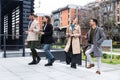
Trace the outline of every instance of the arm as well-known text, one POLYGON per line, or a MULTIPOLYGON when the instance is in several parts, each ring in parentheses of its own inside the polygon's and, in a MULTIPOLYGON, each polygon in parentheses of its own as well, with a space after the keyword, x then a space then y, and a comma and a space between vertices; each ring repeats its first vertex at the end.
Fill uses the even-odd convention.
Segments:
POLYGON ((40 31, 40 27, 39 23, 36 23, 35 27, 33 28, 33 32, 39 33, 38 32, 40 31))
POLYGON ((89 37, 90 39, 90 30, 89 30, 86 35, 86 40, 87 38, 86 43, 86 45, 89 46, 91 45, 90 41, 89 37))
POLYGON ((69 26, 67 26, 66 35, 66 37, 69 37, 69 26))
POLYGON ((101 37, 97 42, 98 44, 102 44, 102 43, 106 38, 105 34, 103 29, 100 29, 100 37, 101 37))
POLYGON ((53 27, 50 23, 50 25, 48 25, 48 31, 45 31, 44 34, 46 36, 51 36, 53 33, 53 27))

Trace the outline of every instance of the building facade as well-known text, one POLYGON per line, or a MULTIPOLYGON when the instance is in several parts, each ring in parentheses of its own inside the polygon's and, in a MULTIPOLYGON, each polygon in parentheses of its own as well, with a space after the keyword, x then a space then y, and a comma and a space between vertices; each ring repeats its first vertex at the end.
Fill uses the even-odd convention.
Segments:
POLYGON ((98 19, 99 25, 99 26, 103 27, 108 37, 112 38, 114 42, 115 41, 120 41, 120 34, 118 34, 120 30, 120 7, 119 9, 120 5, 120 0, 96 0, 96 2, 90 3, 85 6, 85 8, 86 8, 88 9, 88 13, 91 13, 91 18, 95 18, 98 19))
POLYGON ((38 18, 40 25, 40 29, 42 29, 43 25, 43 17, 47 14, 41 13, 37 13, 35 14, 39 17, 38 18))
POLYGON ((2 49, 6 43, 7 49, 17 49, 15 48, 19 49, 21 47, 18 45, 22 45, 24 41, 23 42, 24 31, 28 29, 29 15, 32 11, 33 13, 34 6, 33 8, 34 2, 34 0, 0 0, 0 17, 1 15, 0 20, 0 49, 2 49), (5 41, 7 42, 4 42, 5 41))
POLYGON ((70 24, 71 19, 75 17, 75 16, 78 17, 80 12, 79 9, 80 11, 80 6, 74 5, 67 5, 66 7, 60 8, 52 12, 52 16, 53 22, 54 27, 64 27, 70 24))

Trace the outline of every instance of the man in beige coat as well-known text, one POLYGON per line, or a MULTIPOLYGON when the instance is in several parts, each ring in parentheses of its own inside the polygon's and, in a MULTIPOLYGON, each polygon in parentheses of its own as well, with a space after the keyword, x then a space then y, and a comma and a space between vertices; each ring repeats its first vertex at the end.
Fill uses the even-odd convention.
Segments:
POLYGON ((32 54, 33 61, 30 63, 28 64, 31 65, 38 64, 41 59, 40 58, 38 55, 38 54, 35 48, 38 41, 38 37, 40 29, 39 21, 38 20, 36 15, 32 14, 31 13, 29 17, 31 21, 29 23, 28 27, 28 31, 26 31, 26 34, 28 34, 27 37, 26 41, 28 42, 28 45, 31 50, 32 54))

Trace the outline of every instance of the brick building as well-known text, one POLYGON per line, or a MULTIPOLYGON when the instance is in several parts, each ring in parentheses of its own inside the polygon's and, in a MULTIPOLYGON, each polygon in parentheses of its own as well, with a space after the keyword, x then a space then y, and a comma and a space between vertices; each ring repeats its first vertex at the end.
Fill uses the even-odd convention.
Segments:
POLYGON ((43 13, 37 13, 36 16, 37 14, 40 25, 41 30, 42 29, 43 23, 43 17, 46 15, 43 13))
MULTIPOLYGON (((64 27, 70 24, 70 22, 72 18, 75 17, 75 16, 79 18, 79 13, 80 13, 80 6, 77 6, 77 5, 68 5, 62 8, 60 8, 52 12, 53 23, 54 27, 64 27)), ((79 19, 78 19, 79 20, 79 19)), ((79 21, 78 22, 79 22, 79 21)))
MULTIPOLYGON (((52 16, 53 24, 54 28, 59 28, 60 29, 58 33, 57 32, 58 36, 56 37, 65 39, 65 34, 66 28, 70 23, 72 18, 77 17, 78 19, 78 23, 81 27, 82 35, 85 35, 87 33, 88 27, 87 29, 88 25, 87 27, 81 26, 82 22, 82 18, 81 20, 82 16, 80 15, 82 15, 81 11, 82 7, 77 5, 68 5, 62 8, 60 8, 52 12, 52 16)), ((81 43, 85 44, 85 39, 81 39, 84 41, 81 43)))

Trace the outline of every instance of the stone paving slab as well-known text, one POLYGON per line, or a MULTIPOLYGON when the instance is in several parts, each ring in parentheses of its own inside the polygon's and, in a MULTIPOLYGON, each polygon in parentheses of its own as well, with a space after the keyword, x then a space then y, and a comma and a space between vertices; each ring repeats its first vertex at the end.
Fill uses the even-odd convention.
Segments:
POLYGON ((31 57, 21 57, 17 58, 0 58, 0 80, 120 80, 120 69, 118 65, 116 68, 108 66, 107 67, 103 66, 102 73, 103 74, 99 75, 95 74, 95 68, 91 69, 87 69, 83 66, 78 66, 78 68, 76 69, 71 69, 70 66, 63 63, 61 63, 58 61, 57 60, 54 64, 54 66, 49 67, 45 67, 44 64, 47 63, 47 60, 43 59, 41 61, 38 65, 31 65, 33 66, 28 65, 28 61, 29 62, 31 61, 31 57))

